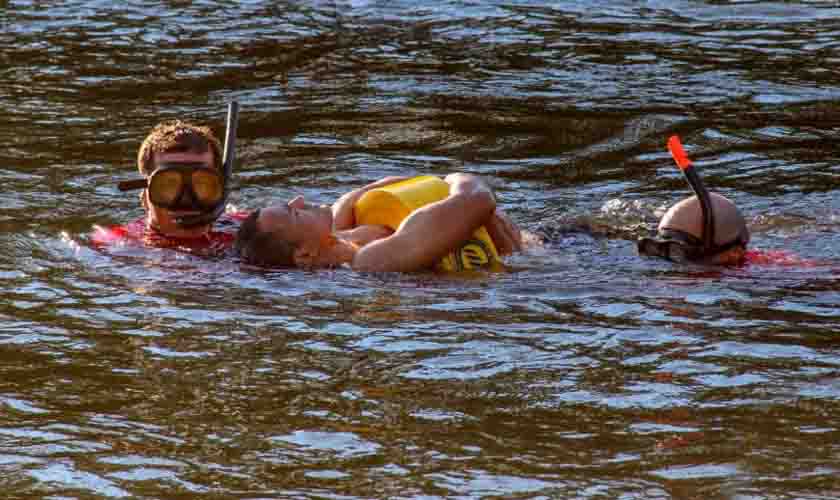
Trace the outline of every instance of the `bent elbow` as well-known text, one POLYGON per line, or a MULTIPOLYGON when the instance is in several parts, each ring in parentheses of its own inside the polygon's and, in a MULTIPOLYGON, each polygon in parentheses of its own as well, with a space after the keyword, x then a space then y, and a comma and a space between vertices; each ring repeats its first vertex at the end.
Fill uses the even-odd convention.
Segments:
POLYGON ((487 217, 491 216, 495 211, 497 207, 496 199, 489 189, 483 186, 468 194, 468 203, 475 208, 476 211, 487 217))

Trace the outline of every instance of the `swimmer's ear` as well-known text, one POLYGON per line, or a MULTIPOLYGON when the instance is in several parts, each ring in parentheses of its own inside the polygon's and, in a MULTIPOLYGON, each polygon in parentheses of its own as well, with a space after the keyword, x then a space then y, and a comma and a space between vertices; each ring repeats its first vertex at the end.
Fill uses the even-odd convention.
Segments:
POLYGON ((306 245, 300 245, 294 250, 293 257, 296 266, 300 268, 310 268, 314 267, 315 262, 319 254, 317 248, 313 248, 306 245))

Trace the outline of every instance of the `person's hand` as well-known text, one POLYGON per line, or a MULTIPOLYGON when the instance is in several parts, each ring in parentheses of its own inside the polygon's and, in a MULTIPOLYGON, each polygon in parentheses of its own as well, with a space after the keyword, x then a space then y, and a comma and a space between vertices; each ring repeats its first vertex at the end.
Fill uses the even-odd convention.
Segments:
POLYGON ((485 226, 495 245, 500 255, 506 255, 522 250, 522 237, 520 229, 517 226, 502 210, 497 208, 493 215, 485 226))
POLYGON ((484 182, 481 178, 472 174, 462 173, 454 173, 448 175, 444 178, 445 182, 450 185, 449 196, 465 195, 469 196, 481 193, 486 193, 493 197, 491 189, 484 182))
POLYGON ((349 229, 355 226, 354 204, 361 194, 358 189, 341 196, 336 202, 334 202, 331 208, 333 215, 333 229, 337 231, 349 229))

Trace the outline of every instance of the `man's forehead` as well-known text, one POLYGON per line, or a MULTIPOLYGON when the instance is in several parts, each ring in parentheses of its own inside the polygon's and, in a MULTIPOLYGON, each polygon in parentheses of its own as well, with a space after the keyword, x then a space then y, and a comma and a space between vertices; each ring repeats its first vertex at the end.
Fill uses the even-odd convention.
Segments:
POLYGON ((154 160, 155 164, 166 163, 180 163, 195 162, 204 163, 209 166, 213 166, 213 154, 211 150, 208 150, 200 153, 192 152, 170 152, 154 153, 154 160))

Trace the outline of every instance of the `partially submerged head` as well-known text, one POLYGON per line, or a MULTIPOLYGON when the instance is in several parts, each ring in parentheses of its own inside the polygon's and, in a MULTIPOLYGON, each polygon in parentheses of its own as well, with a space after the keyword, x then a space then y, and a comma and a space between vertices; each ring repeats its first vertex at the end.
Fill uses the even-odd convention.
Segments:
POLYGON ((643 239, 639 241, 639 252, 645 255, 664 257, 674 260, 684 260, 714 264, 737 264, 743 261, 746 248, 750 238, 745 219, 734 203, 727 198, 716 193, 708 193, 711 211, 713 215, 714 224, 712 233, 713 241, 705 244, 703 227, 705 222, 701 203, 696 195, 682 200, 669 208, 660 221, 658 228, 658 239, 643 239))
MULTIPOLYGON (((144 140, 138 152, 137 161, 138 169, 143 177, 149 179, 162 165, 182 165, 186 164, 211 170, 223 175, 221 144, 209 127, 199 126, 183 121, 177 120, 162 123, 156 126, 144 140)), ((177 223, 176 218, 194 215, 202 213, 197 209, 166 208, 151 202, 147 188, 141 194, 142 204, 147 212, 147 224, 166 236, 175 237, 195 237, 205 234, 209 229, 211 223, 187 227, 177 223)))
POLYGON ((298 196, 286 204, 275 205, 253 212, 240 226, 235 246, 243 262, 264 267, 303 267, 307 268, 330 267, 339 264, 330 250, 335 246, 336 239, 332 231, 332 212, 329 206, 307 205, 302 197, 298 196))
POLYGON ((667 142, 667 147, 672 157, 695 195, 672 206, 661 219, 658 228, 658 238, 643 238, 638 241, 638 252, 642 255, 661 257, 677 261, 688 261, 726 265, 740 264, 744 261, 749 235, 744 218, 733 202, 725 197, 708 191, 684 149, 678 135, 672 135, 667 142))

